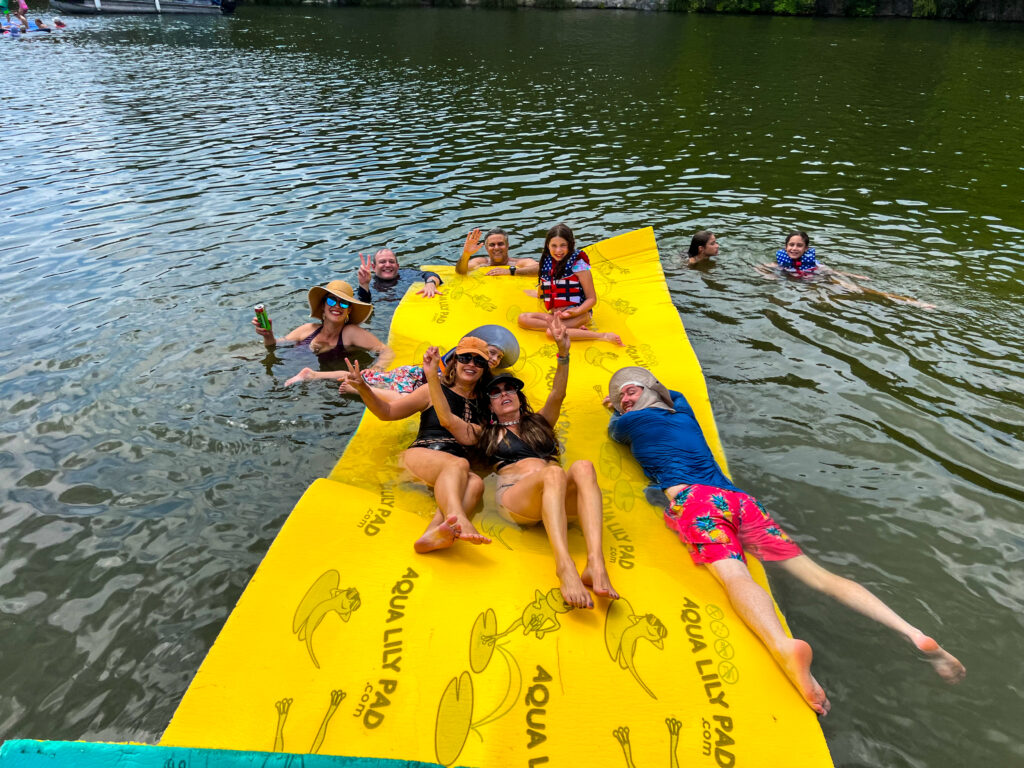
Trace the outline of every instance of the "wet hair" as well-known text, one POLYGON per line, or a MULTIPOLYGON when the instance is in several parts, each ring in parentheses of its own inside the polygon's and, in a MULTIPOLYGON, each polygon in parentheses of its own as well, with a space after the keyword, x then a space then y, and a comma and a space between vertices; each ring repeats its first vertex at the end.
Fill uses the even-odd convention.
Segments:
MULTIPOLYGON (((545 257, 551 257, 549 246, 550 241, 555 237, 559 237, 566 240, 568 244, 569 256, 575 251, 575 239, 571 229, 565 223, 560 223, 549 229, 546 235, 542 255, 542 259, 545 257)), ((557 261, 552 258, 553 263, 552 274, 552 279, 559 279, 564 277, 564 273, 568 260, 568 258, 557 261)))
POLYGON ((701 230, 693 235, 687 254, 690 257, 696 257, 699 253, 700 248, 706 247, 708 242, 715 235, 709 230, 701 230))
MULTIPOLYGON (((546 456, 558 456, 561 450, 553 429, 544 417, 534 412, 523 392, 518 390, 519 401, 520 439, 539 455, 546 456)), ((489 457, 497 453, 503 427, 498 423, 491 409, 491 416, 483 426, 477 445, 480 450, 489 457)))
POLYGON ((789 240, 796 236, 798 236, 803 240, 805 247, 810 245, 810 239, 807 233, 802 231, 791 231, 786 237, 784 241, 784 245, 788 244, 789 240))
POLYGON ((485 244, 487 240, 491 235, 496 235, 500 236, 504 238, 506 244, 510 243, 509 242, 509 238, 507 232, 503 229, 499 227, 495 227, 486 233, 484 237, 485 244))

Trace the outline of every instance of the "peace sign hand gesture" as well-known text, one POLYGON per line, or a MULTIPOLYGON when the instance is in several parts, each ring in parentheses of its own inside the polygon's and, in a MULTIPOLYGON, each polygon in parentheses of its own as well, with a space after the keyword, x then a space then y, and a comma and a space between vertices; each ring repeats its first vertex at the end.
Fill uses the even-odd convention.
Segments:
POLYGON ((360 262, 360 266, 357 273, 358 284, 365 290, 369 290, 370 280, 372 276, 372 257, 365 256, 359 252, 360 262))
POLYGON ((369 386, 363 378, 361 374, 359 363, 346 358, 345 362, 349 373, 349 377, 347 381, 343 381, 339 388, 339 392, 346 394, 354 392, 361 395, 365 392, 369 394, 369 386))

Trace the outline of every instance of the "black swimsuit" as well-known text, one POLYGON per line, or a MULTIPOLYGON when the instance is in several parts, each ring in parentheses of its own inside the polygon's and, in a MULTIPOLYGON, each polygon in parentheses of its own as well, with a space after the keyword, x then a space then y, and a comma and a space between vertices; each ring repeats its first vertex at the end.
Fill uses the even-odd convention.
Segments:
POLYGON ((539 458, 548 461, 557 461, 556 446, 548 451, 535 449, 530 446, 511 430, 506 429, 503 437, 496 450, 490 457, 495 463, 495 469, 500 472, 504 468, 524 459, 531 458, 539 458))
MULTIPOLYGON (((337 344, 334 348, 325 350, 316 354, 320 362, 332 362, 340 360, 344 360, 347 354, 343 341, 343 333, 339 333, 337 344)), ((322 324, 308 337, 299 342, 299 346, 310 346, 314 338, 323 330, 322 324)))
MULTIPOLYGON (((416 438, 410 447, 421 447, 445 452, 463 458, 470 458, 467 447, 458 442, 447 429, 441 425, 434 407, 431 406, 421 412, 420 426, 416 438)), ((443 385, 442 390, 453 413, 462 417, 467 423, 482 424, 483 420, 479 413, 476 400, 465 398, 443 385)))

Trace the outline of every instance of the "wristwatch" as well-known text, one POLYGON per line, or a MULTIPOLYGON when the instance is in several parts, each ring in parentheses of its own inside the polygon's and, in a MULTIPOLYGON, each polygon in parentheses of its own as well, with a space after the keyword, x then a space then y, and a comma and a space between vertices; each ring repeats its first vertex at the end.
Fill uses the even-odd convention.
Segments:
POLYGON ((509 269, 511 277, 512 276, 514 276, 516 272, 516 266, 514 265, 510 265, 509 269))

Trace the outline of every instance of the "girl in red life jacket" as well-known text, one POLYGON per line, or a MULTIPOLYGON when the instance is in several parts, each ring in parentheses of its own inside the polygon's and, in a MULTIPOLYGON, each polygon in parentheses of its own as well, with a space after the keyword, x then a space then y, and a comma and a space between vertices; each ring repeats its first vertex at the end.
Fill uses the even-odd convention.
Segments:
POLYGON ((525 329, 546 331, 549 338, 553 338, 550 329, 552 318, 556 313, 567 329, 571 339, 605 340, 621 346, 621 338, 615 333, 603 333, 585 328, 592 316, 591 310, 598 301, 590 269, 589 259, 584 251, 576 249, 573 233, 566 224, 557 224, 548 231, 539 265, 539 279, 537 295, 543 302, 547 312, 527 312, 519 315, 518 324, 525 329))

